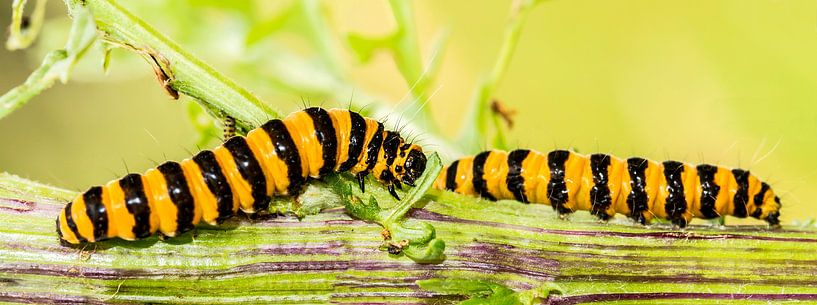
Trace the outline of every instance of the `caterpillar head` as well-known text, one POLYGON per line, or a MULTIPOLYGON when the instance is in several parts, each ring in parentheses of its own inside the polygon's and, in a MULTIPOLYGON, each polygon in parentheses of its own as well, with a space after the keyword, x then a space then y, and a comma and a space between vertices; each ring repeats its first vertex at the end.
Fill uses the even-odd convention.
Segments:
POLYGON ((375 174, 378 179, 388 185, 391 195, 400 200, 394 188, 400 189, 404 183, 410 186, 414 186, 417 179, 422 175, 425 170, 427 160, 422 151, 421 147, 415 144, 405 143, 403 139, 395 132, 386 132, 381 152, 382 152, 379 162, 382 166, 375 166, 375 174))
POLYGON ((407 185, 414 186, 414 182, 424 173, 426 167, 427 159, 425 155, 420 147, 412 144, 407 153, 403 167, 405 171, 401 177, 401 181, 407 185))
POLYGON ((781 207, 780 198, 774 194, 774 192, 767 183, 763 182, 760 190, 752 199, 754 206, 754 210, 748 210, 751 212, 751 216, 764 220, 772 227, 779 227, 779 219, 780 213, 779 211, 781 207))

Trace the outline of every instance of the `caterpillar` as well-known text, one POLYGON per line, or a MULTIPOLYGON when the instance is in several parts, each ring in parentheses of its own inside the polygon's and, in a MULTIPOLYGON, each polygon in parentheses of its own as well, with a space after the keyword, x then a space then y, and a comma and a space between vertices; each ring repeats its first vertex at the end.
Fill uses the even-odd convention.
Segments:
POLYGON ((234 118, 230 116, 226 116, 223 120, 223 139, 228 139, 236 135, 236 122, 234 118))
POLYGON ((146 238, 158 232, 162 236, 172 237, 191 230, 200 222, 217 225, 236 214, 240 208, 246 214, 266 210, 273 195, 296 195, 308 177, 318 178, 333 172, 349 172, 356 176, 360 188, 364 191, 364 178, 371 173, 379 181, 388 186, 390 194, 399 200, 395 188, 401 189, 403 184, 412 186, 425 170, 427 159, 418 145, 408 143, 396 132, 384 130, 382 123, 345 109, 325 109, 314 107, 290 114, 282 120, 274 119, 250 131, 246 136, 233 136, 214 149, 202 151, 180 162, 168 161, 142 174, 132 173, 101 186, 94 186, 76 197, 63 208, 56 221, 58 236, 63 243, 74 244, 100 241, 116 237, 127 240, 146 238))
POLYGON ((550 204, 559 215, 585 210, 605 221, 617 214, 623 214, 644 225, 649 224, 653 218, 667 219, 675 226, 683 228, 694 218, 710 219, 730 215, 743 218, 749 216, 764 220, 772 227, 779 227, 780 201, 768 184, 759 180, 747 170, 727 168, 708 164, 692 165, 676 161, 658 162, 642 158, 634 157, 624 160, 605 154, 584 155, 565 150, 555 150, 545 154, 531 150, 519 149, 508 152, 497 150, 491 150, 457 160, 444 169, 435 181, 434 187, 468 195, 476 195, 490 200, 513 199, 526 203, 550 204))

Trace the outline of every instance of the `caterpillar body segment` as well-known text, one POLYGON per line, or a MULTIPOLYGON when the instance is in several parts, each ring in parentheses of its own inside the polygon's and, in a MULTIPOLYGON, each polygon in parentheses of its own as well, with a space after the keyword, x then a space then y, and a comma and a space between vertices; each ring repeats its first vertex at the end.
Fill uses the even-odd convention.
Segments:
POLYGON ((761 181, 748 171, 706 164, 692 165, 676 161, 657 162, 637 157, 622 159, 604 154, 583 155, 565 150, 557 150, 544 154, 536 151, 520 149, 508 152, 497 150, 486 151, 454 161, 451 165, 444 169, 435 182, 434 187, 463 194, 479 196, 490 200, 511 199, 527 203, 550 204, 559 214, 567 214, 579 210, 585 210, 605 221, 617 214, 623 214, 642 224, 648 224, 654 218, 666 219, 679 227, 684 227, 694 218, 710 219, 728 215, 742 218, 749 216, 764 220, 772 226, 779 226, 780 201, 769 185, 761 181))
POLYGON ((116 237, 131 241, 157 234, 172 237, 193 229, 200 222, 216 225, 231 217, 240 210, 248 214, 267 209, 272 195, 296 195, 308 177, 318 178, 330 173, 348 171, 358 177, 362 186, 363 179, 370 173, 378 180, 388 186, 393 196, 397 197, 394 188, 404 184, 413 185, 425 170, 426 158, 419 146, 407 143, 395 132, 385 130, 381 123, 344 109, 309 108, 291 114, 282 120, 272 120, 250 131, 246 136, 234 136, 212 150, 205 150, 180 162, 168 161, 142 174, 130 174, 101 186, 92 187, 67 204, 57 218, 56 225, 61 241, 71 244, 94 242, 116 237))

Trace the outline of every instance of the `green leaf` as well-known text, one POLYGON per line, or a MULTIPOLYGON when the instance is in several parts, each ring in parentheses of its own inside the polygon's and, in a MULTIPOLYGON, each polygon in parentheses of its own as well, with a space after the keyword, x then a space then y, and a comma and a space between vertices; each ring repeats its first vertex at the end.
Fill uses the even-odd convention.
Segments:
POLYGON ((437 238, 433 226, 428 223, 405 218, 405 214, 416 204, 421 201, 426 193, 431 187, 442 168, 442 163, 438 156, 435 152, 428 159, 425 173, 417 180, 417 186, 409 190, 396 205, 388 208, 382 208, 378 202, 377 197, 383 200, 392 200, 385 187, 379 183, 366 183, 366 193, 361 193, 351 176, 341 174, 328 176, 323 179, 329 185, 342 197, 347 213, 355 218, 380 224, 385 230, 381 233, 385 240, 384 249, 395 250, 418 262, 438 262, 444 258, 445 243, 437 238), (362 197, 367 198, 366 202, 360 199, 362 197))
MULTIPOLYGON (((358 197, 352 195, 351 190, 345 197, 345 206, 346 210, 352 217, 366 221, 375 222, 380 221, 379 214, 381 209, 376 199, 371 195, 366 203, 358 197)), ((349 189, 354 188, 354 184, 348 184, 349 189)))
POLYGON ((386 213, 383 217, 383 221, 387 224, 398 221, 403 218, 406 213, 411 209, 414 204, 421 200, 428 190, 430 190, 433 184, 443 167, 439 155, 435 152, 430 155, 427 159, 426 169, 422 176, 416 182, 416 187, 412 188, 408 194, 404 196, 402 200, 394 207, 384 212, 386 213))
POLYGON ((416 245, 412 244, 404 249, 403 248, 403 253, 412 260, 419 263, 441 263, 445 258, 445 242, 440 239, 433 239, 426 244, 422 244, 416 245))
POLYGON ((436 234, 434 227, 429 223, 411 219, 403 219, 403 220, 395 223, 389 228, 393 239, 396 240, 408 240, 410 245, 421 245, 426 244, 435 238, 436 234))

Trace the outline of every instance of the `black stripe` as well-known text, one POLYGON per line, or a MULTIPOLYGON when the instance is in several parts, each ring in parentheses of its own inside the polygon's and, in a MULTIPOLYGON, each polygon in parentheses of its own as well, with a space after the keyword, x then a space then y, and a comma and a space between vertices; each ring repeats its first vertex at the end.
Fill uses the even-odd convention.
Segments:
POLYGON ((554 210, 561 214, 572 213, 571 209, 565 207, 564 205, 569 199, 569 195, 565 181, 565 163, 568 159, 570 155, 570 152, 565 150, 555 150, 548 153, 548 165, 550 172, 550 179, 547 186, 548 198, 554 210))
POLYGON ((263 211, 269 208, 270 197, 267 193, 267 183, 266 178, 260 166, 258 161, 253 154, 244 137, 236 136, 228 140, 223 145, 231 154, 238 170, 243 179, 248 182, 251 187, 251 192, 254 201, 252 205, 255 211, 263 211))
POLYGON ((480 196, 487 199, 494 201, 496 200, 496 197, 491 194, 487 189, 487 182, 483 179, 484 171, 484 165, 487 159, 491 152, 489 151, 483 151, 475 156, 473 160, 472 173, 472 184, 476 193, 480 196))
POLYGON ((626 201, 631 212, 630 217, 640 223, 646 225, 646 219, 643 214, 643 212, 648 210, 648 195, 645 189, 647 185, 647 181, 645 173, 646 169, 649 167, 649 163, 646 159, 634 157, 627 159, 631 190, 627 197, 626 201))
POLYGON ((65 210, 65 216, 66 222, 69 228, 76 237, 79 242, 85 242, 88 240, 79 234, 77 226, 73 219, 72 212, 72 208, 73 202, 70 202, 66 205, 65 210))
POLYGON ((145 195, 143 182, 140 174, 129 174, 120 179, 118 183, 124 194, 125 205, 130 214, 134 216, 134 224, 132 231, 136 238, 144 238, 151 235, 150 228, 150 215, 151 213, 147 198, 145 195))
POLYGON ((733 169, 732 173, 737 183, 738 188, 733 198, 733 203, 734 207, 733 216, 743 218, 747 216, 748 194, 749 184, 748 180, 750 173, 741 169, 733 169))
POLYGON ((754 197, 754 204, 756 208, 754 212, 753 212, 751 216, 755 218, 759 218, 760 217, 762 213, 762 209, 760 208, 763 203, 764 197, 765 197, 765 193, 770 189, 770 187, 767 183, 763 182, 761 184, 761 189, 754 197))
POLYGON ((719 192, 721 187, 715 183, 715 177, 718 170, 717 166, 706 164, 697 165, 697 172, 699 177, 701 188, 701 195, 700 204, 701 202, 700 212, 703 216, 703 218, 708 219, 719 217, 715 206, 719 192))
POLYGON ((337 163, 337 152, 338 146, 335 127, 329 114, 323 108, 313 107, 305 110, 305 111, 312 119, 316 137, 322 146, 323 167, 319 171, 319 176, 324 176, 334 171, 334 168, 337 163))
POLYGON ((163 174, 165 179, 169 196, 171 200, 177 208, 177 225, 176 234, 180 234, 193 229, 194 205, 194 200, 189 189, 186 178, 180 165, 177 162, 167 161, 156 168, 163 174))
MULTIPOLYGON (((362 116, 355 112, 349 111, 351 122, 351 128, 349 132, 348 155, 347 160, 339 167, 338 171, 342 172, 350 169, 358 163, 360 156, 363 150, 363 146, 365 143, 365 139, 367 127, 366 121, 362 116)), ((338 143, 338 145, 343 145, 343 143, 338 143)))
POLYGON ((94 240, 97 241, 107 238, 108 226, 108 217, 106 208, 102 201, 102 193, 103 189, 99 186, 95 186, 86 191, 83 195, 83 199, 86 207, 86 213, 93 225, 94 229, 94 240))
POLYGON ((300 156, 299 157, 298 148, 294 143, 289 132, 283 122, 278 119, 273 119, 260 127, 268 134, 272 142, 278 157, 283 160, 287 167, 287 175, 289 180, 288 193, 291 195, 296 195, 305 179, 302 172, 300 156))
POLYGON ((58 215, 59 216, 55 218, 55 222, 56 232, 59 237, 60 237, 60 241, 61 243, 65 243, 65 241, 63 237, 64 235, 61 229, 60 216, 58 215))
POLYGON ((220 223, 233 216, 233 195, 228 182, 221 169, 213 152, 208 150, 204 150, 192 158, 194 162, 198 165, 205 183, 210 191, 214 196, 217 204, 218 216, 215 222, 220 223))
POLYGON ((606 211, 612 203, 612 199, 611 192, 608 185, 609 179, 609 168, 611 163, 610 156, 603 154, 594 154, 590 156, 590 166, 594 183, 594 185, 589 192, 591 203, 591 214, 595 215, 605 221, 611 217, 606 211))
POLYGON ((674 224, 680 227, 686 227, 686 221, 683 215, 687 208, 687 201, 685 197, 683 181, 682 180, 682 174, 685 168, 683 163, 675 161, 665 161, 663 163, 668 195, 666 199, 665 210, 668 215, 668 219, 674 224))
POLYGON ((519 149, 518 150, 514 150, 509 153, 507 158, 508 172, 506 179, 506 184, 508 189, 514 196, 517 201, 528 203, 529 202, 525 192, 525 181, 522 175, 523 168, 522 164, 531 151, 519 149))
POLYGON ((455 160, 457 161, 452 162, 450 166, 448 168, 446 172, 445 189, 448 190, 453 191, 457 188, 456 179, 459 162, 459 160, 455 160))
POLYGON ((387 130, 385 138, 383 142, 382 148, 384 152, 384 156, 386 159, 386 164, 390 167, 394 162, 397 156, 398 149, 402 141, 402 139, 398 133, 387 130))
POLYGON ((378 127, 371 140, 367 148, 367 161, 366 159, 367 168, 364 172, 368 172, 373 169, 378 159, 379 151, 383 142, 383 133, 384 127, 382 123, 378 123, 378 127))

